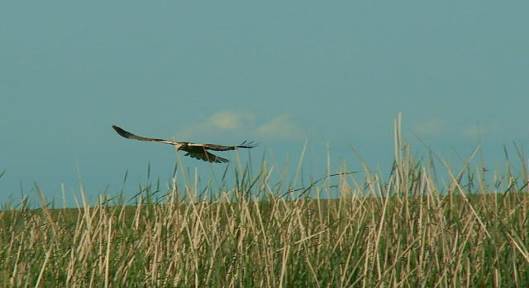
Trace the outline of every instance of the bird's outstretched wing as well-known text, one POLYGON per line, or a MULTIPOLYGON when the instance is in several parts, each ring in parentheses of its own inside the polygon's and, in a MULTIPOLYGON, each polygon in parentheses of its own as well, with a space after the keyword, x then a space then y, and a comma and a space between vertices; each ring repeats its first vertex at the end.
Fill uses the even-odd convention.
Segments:
POLYGON ((238 145, 226 146, 227 145, 210 144, 189 144, 192 145, 199 145, 203 147, 208 150, 221 151, 235 150, 240 148, 244 148, 248 149, 253 148, 257 146, 254 142, 249 141, 245 141, 238 145))
POLYGON ((125 138, 130 139, 141 141, 159 142, 174 145, 179 144, 179 142, 164 139, 145 137, 136 135, 119 127, 113 124, 112 128, 121 136, 125 138))
POLYGON ((221 145, 215 144, 201 144, 189 142, 180 142, 176 141, 157 138, 153 138, 140 136, 136 135, 117 126, 113 124, 112 128, 121 136, 125 138, 134 140, 143 141, 157 142, 174 145, 177 147, 177 150, 181 150, 187 152, 185 155, 197 159, 209 162, 220 163, 228 162, 228 160, 208 152, 206 150, 223 151, 234 150, 240 148, 252 148, 256 147, 256 143, 252 142, 245 141, 238 145, 230 146, 221 145))

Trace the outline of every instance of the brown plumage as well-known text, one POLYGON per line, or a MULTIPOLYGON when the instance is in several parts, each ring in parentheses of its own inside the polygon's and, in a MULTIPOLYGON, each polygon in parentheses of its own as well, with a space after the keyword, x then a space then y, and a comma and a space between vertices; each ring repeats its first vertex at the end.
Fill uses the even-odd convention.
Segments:
POLYGON ((136 135, 121 128, 113 124, 112 128, 121 136, 125 138, 134 140, 143 141, 158 142, 167 144, 175 146, 177 150, 185 151, 186 152, 185 156, 189 156, 193 158, 198 159, 209 162, 219 163, 228 162, 228 160, 208 152, 207 150, 219 151, 223 151, 234 150, 240 148, 253 148, 256 146, 253 142, 249 142, 245 141, 239 145, 229 146, 214 144, 201 144, 197 143, 176 141, 156 138, 145 137, 136 135))

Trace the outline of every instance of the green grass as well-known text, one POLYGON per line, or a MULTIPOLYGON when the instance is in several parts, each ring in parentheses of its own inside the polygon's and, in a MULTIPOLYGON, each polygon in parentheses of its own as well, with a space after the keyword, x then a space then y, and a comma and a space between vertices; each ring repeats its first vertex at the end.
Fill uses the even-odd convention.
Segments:
POLYGON ((237 179, 231 187, 219 188, 220 197, 207 201, 192 201, 196 186, 176 183, 162 200, 156 201, 144 194, 138 195, 136 206, 110 205, 106 201, 90 206, 85 200, 75 209, 52 209, 44 205, 39 209, 28 209, 25 201, 17 208, 4 209, 0 214, 0 286, 75 287, 365 287, 529 287, 529 240, 527 174, 523 168, 517 176, 506 162, 508 169, 491 183, 485 183, 483 168, 467 165, 457 172, 445 167, 450 180, 440 185, 433 175, 433 165, 414 160, 409 148, 402 140, 396 122, 395 151, 395 164, 389 176, 384 177, 366 168, 358 174, 341 173, 307 185, 296 193, 310 192, 314 195, 325 195, 331 188, 341 195, 335 199, 309 198, 287 199, 281 185, 271 184, 265 164, 256 177, 245 171, 237 174, 237 179), (247 195, 261 195, 255 199, 247 195))

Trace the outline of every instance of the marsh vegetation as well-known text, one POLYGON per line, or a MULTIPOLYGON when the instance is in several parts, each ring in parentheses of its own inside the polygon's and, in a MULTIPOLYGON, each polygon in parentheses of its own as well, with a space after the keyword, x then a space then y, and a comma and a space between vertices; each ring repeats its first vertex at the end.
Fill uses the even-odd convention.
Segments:
POLYGON ((264 163, 259 171, 252 173, 247 169, 229 171, 224 177, 233 177, 233 184, 219 187, 215 198, 201 199, 195 185, 174 181, 160 197, 153 197, 152 187, 144 186, 131 205, 102 198, 96 203, 88 203, 82 196, 77 208, 55 209, 42 202, 40 209, 30 209, 26 201, 4 208, 0 214, 0 286, 6 287, 269 287, 526 287, 529 283, 529 236, 526 158, 519 149, 517 164, 507 162, 502 173, 489 171, 468 162, 457 170, 444 165, 434 167, 433 161, 417 161, 400 135, 400 122, 395 123, 395 162, 386 175, 374 172, 365 166, 355 174, 345 170, 296 187, 271 182, 271 168, 264 163), (437 180, 435 169, 446 170, 446 181, 437 180), (496 173, 491 181, 486 181, 485 173, 496 173), (338 193, 334 199, 325 198, 332 190, 338 193))

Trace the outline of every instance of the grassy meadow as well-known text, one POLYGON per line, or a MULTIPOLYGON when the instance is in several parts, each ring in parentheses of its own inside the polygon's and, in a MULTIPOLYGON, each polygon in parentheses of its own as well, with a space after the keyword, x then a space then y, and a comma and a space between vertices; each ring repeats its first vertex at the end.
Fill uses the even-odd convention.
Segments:
POLYGON ((400 124, 397 119, 395 126, 395 161, 385 174, 372 171, 366 165, 355 174, 344 170, 296 187, 271 181, 271 168, 264 163, 256 174, 248 170, 234 171, 233 185, 219 188, 214 199, 198 199, 196 185, 173 182, 161 198, 154 198, 148 188, 135 197, 135 206, 100 200, 95 205, 82 200, 76 209, 54 209, 43 203, 39 209, 30 209, 25 200, 13 207, 4 207, 0 214, 0 287, 529 287, 529 202, 527 183, 526 158, 520 150, 515 164, 506 160, 505 171, 486 171, 483 167, 470 165, 471 161, 456 170, 444 165, 443 160, 417 161, 400 135, 400 124), (442 181, 436 178, 435 170, 446 170, 447 179, 442 181), (326 197, 332 190, 340 195, 333 200, 326 197), (495 173, 491 180, 485 180, 487 174, 495 173))

